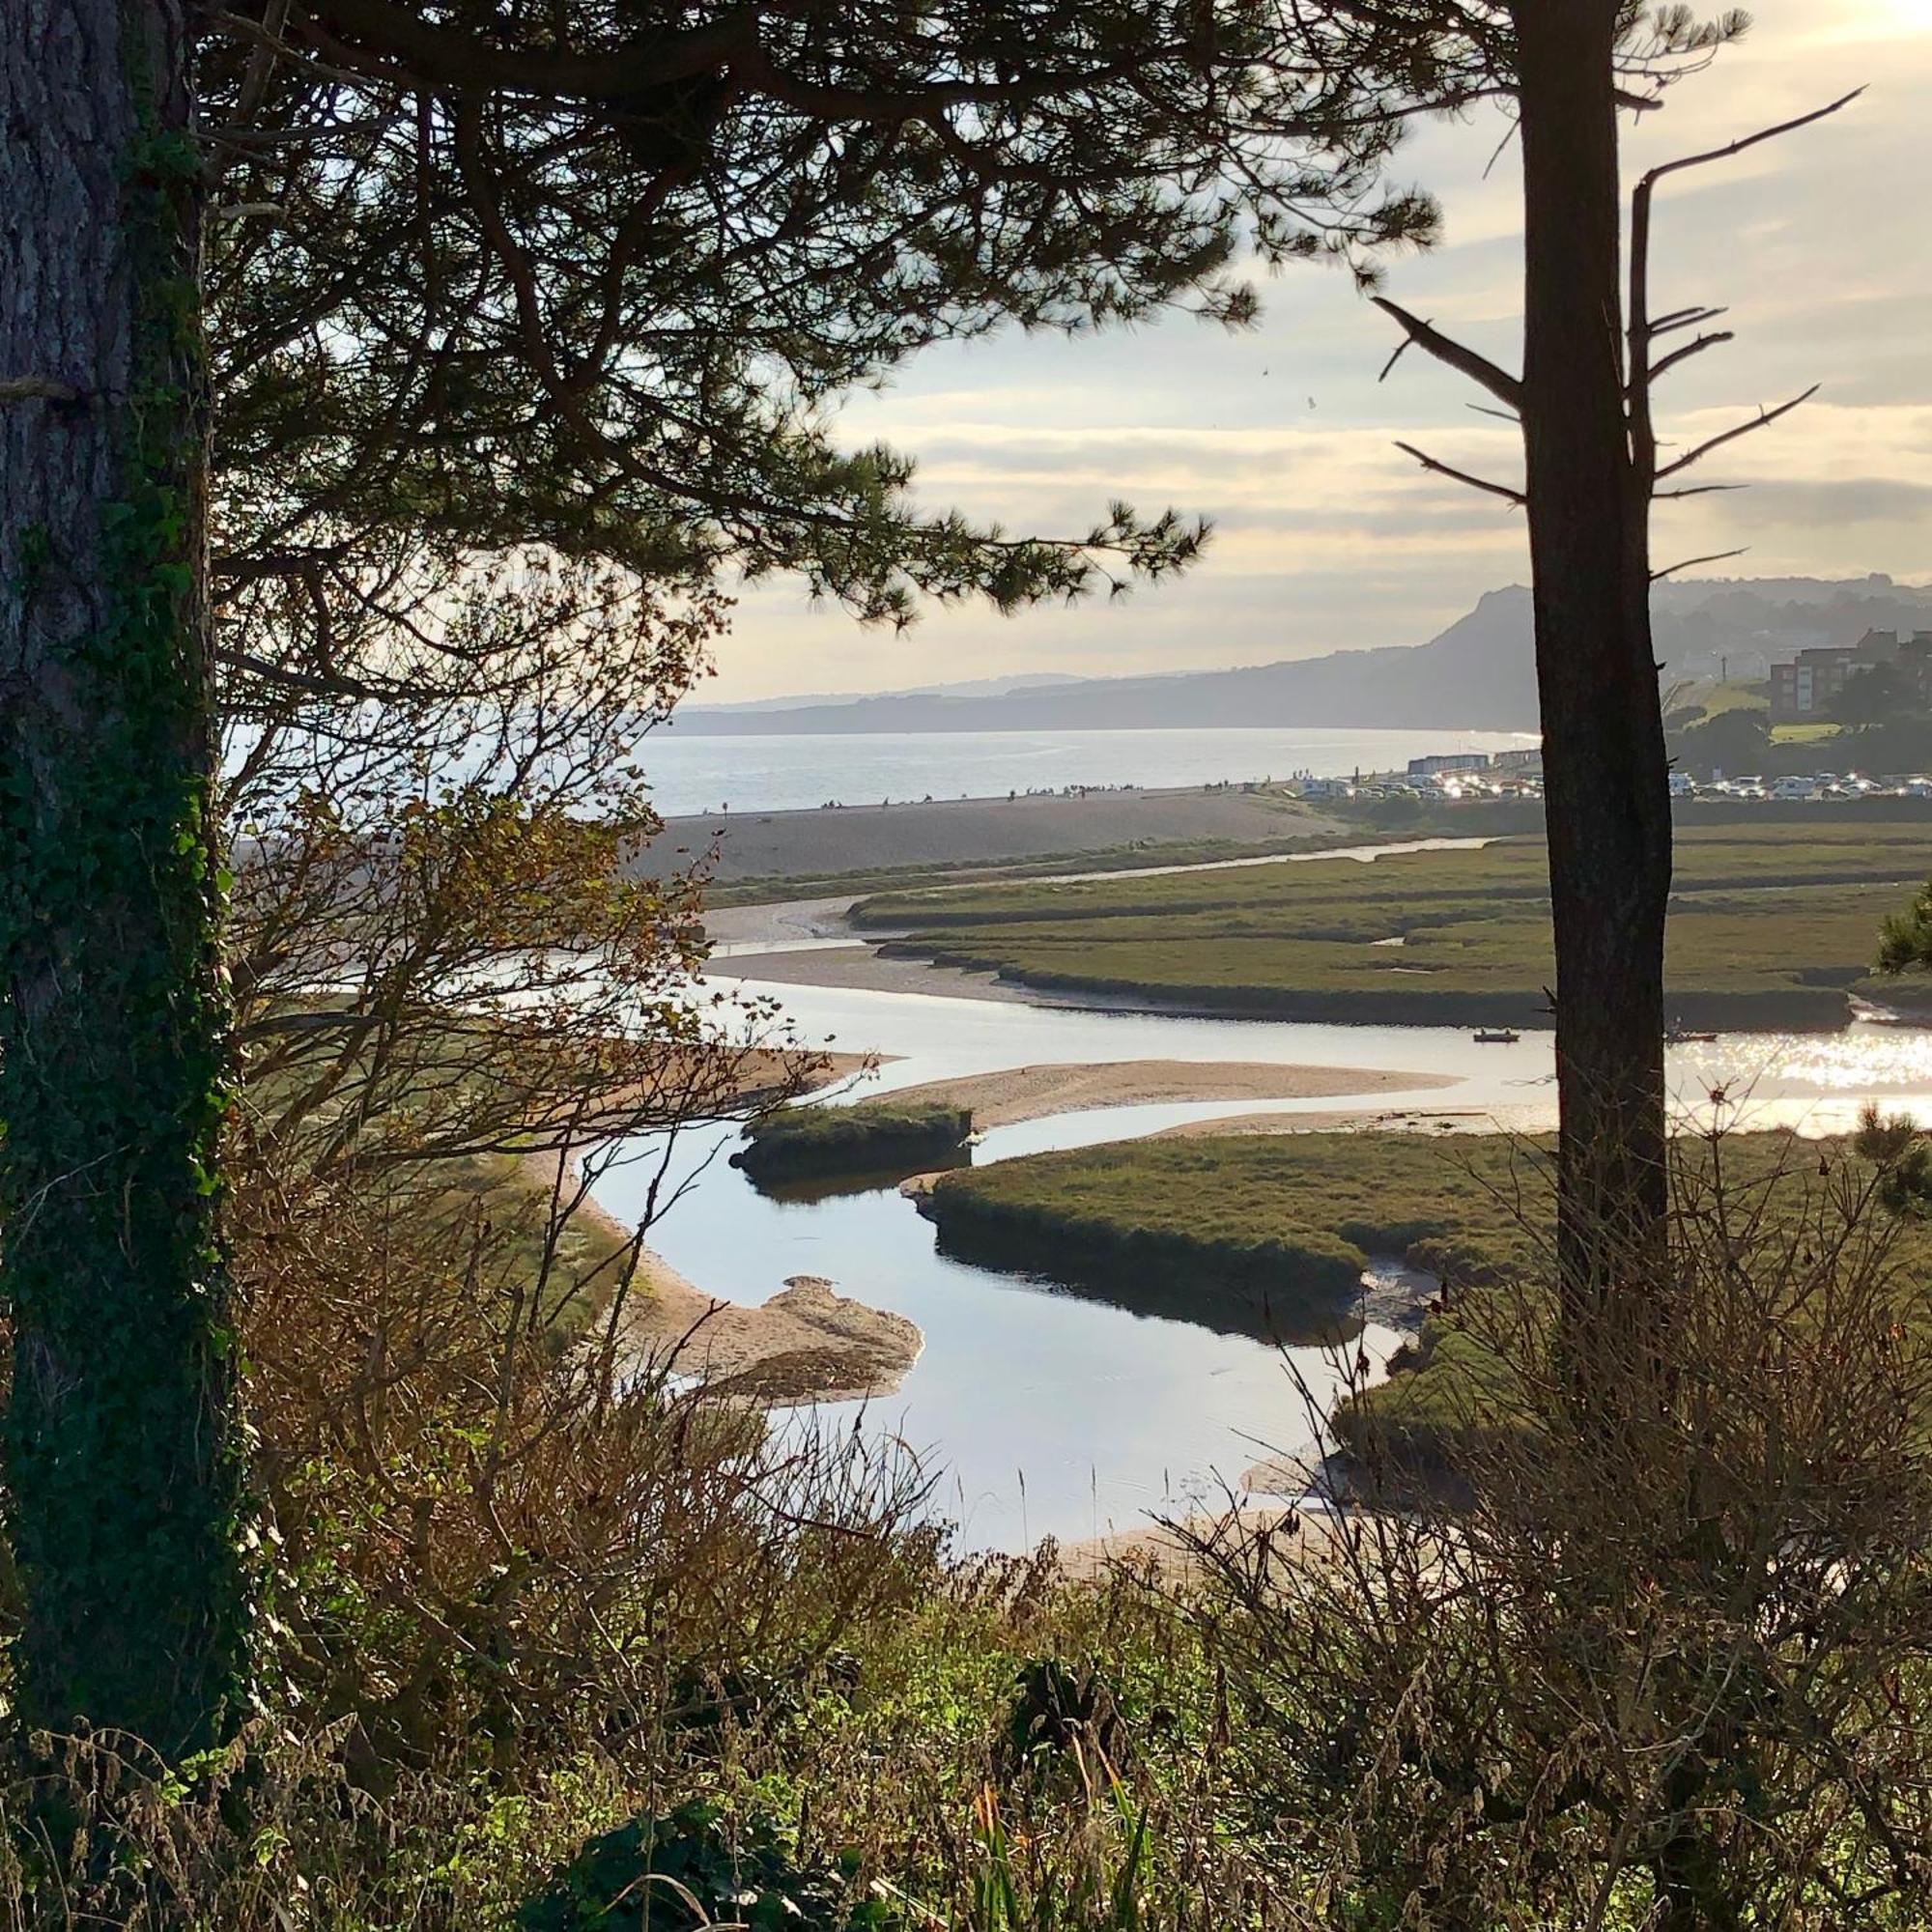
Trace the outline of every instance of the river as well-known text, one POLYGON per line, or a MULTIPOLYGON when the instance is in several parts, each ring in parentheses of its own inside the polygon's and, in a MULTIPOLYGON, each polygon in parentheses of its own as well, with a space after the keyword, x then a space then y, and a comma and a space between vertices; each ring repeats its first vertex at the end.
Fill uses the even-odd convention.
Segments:
MULTIPOLYGON (((939 1255, 933 1227, 892 1188, 802 1203, 770 1200, 724 1161, 734 1129, 687 1136, 675 1168, 696 1182, 649 1236, 671 1266, 718 1296, 761 1303, 794 1273, 825 1275, 844 1293, 912 1318, 926 1343, 901 1392, 854 1418, 867 1430, 894 1433, 942 1472, 936 1506, 959 1523, 964 1548, 1019 1548, 1046 1534, 1071 1540, 1144 1524, 1150 1514, 1211 1499, 1267 1452, 1297 1453, 1311 1438, 1297 1376, 1319 1400, 1334 1388, 1334 1365, 1319 1348, 1278 1350, 1186 1323, 1146 1317, 939 1255)), ((1358 1105, 1529 1131, 1553 1124, 1551 1037, 1532 1032, 1513 1045, 1478 1046, 1461 1030, 1249 1022, 1037 1007, 929 995, 752 984, 780 998, 807 1040, 897 1057, 831 1103, 932 1080, 1029 1065, 1162 1059, 1372 1067, 1454 1076, 1455 1086, 1376 1094, 1358 1105)), ((1932 1119, 1932 1033, 1861 1025, 1835 1036, 1738 1035, 1671 1050, 1670 1072, 1680 1112, 1708 1115, 1711 1090, 1724 1088, 1737 1124, 1828 1132, 1850 1125, 1867 1095, 1932 1119)), ((978 1161, 1124 1138, 1232 1111, 1219 1102, 1092 1110, 994 1130, 975 1152, 978 1161)), ((599 1184, 599 1199, 619 1215, 639 1209, 643 1170, 618 1167, 599 1184)), ((1331 1113, 1350 1102, 1317 1099, 1239 1104, 1241 1112, 1331 1113)), ((1400 1338, 1370 1328, 1361 1345, 1379 1355, 1400 1338)))

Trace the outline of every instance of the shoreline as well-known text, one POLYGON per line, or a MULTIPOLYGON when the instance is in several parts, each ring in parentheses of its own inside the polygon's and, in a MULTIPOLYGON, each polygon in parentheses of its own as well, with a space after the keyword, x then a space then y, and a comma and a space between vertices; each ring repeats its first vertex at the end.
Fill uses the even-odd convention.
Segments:
MULTIPOLYGON (((923 1334, 908 1318, 839 1295, 831 1282, 806 1273, 787 1277, 781 1290, 760 1305, 712 1296, 674 1269, 642 1239, 636 1229, 584 1190, 564 1220, 603 1251, 590 1275, 636 1245, 638 1262, 619 1320, 622 1336, 636 1357, 703 1380, 707 1393, 769 1408, 863 1400, 895 1394, 923 1349, 923 1334)), ((516 1174, 531 1195, 541 1200, 552 1196, 563 1162, 581 1179, 581 1163, 569 1153, 547 1151, 517 1156, 516 1174)), ((878 1056, 821 1051, 807 1092, 820 1092, 881 1063, 878 1056)), ((608 1297, 590 1325, 608 1314, 608 1297)))
POLYGON ((677 855, 718 850, 715 879, 723 887, 789 878, 833 880, 905 867, 994 867, 1050 860, 1088 861, 1148 845, 1261 846, 1308 838, 1346 838, 1353 827, 1287 794, 1283 786, 1255 780, 1173 787, 1073 787, 1069 790, 807 808, 753 809, 667 816, 662 830, 634 862, 641 871, 677 855))
POLYGON ((1317 1502, 1269 1500, 1244 1495, 1219 1511, 1193 1511, 1173 1520, 1154 1518, 1144 1525, 1059 1544, 1055 1551, 1061 1573, 1074 1582, 1098 1582, 1122 1568, 1171 1584, 1200 1576, 1199 1545, 1221 1550, 1253 1546, 1265 1537, 1270 1560, 1278 1562, 1333 1562, 1350 1527, 1348 1515, 1317 1502))
POLYGON ((644 1360, 701 1378, 707 1393, 771 1408, 870 1400, 895 1394, 923 1351, 924 1335, 908 1318, 838 1294, 830 1280, 804 1274, 787 1277, 783 1289, 762 1304, 738 1303, 711 1296, 685 1278, 648 1247, 641 1248, 638 1273, 645 1293, 634 1293, 624 1311, 623 1333, 644 1360))
MULTIPOLYGON (((719 980, 988 1001, 1041 1009, 1135 1013, 1149 1017, 1360 1027, 1410 1026, 1463 1031, 1506 1024, 1524 1036, 1553 1031, 1541 988, 1511 994, 1413 992, 1330 993, 1316 990, 1191 988, 1165 993, 1125 981, 1000 969, 916 951, 900 939, 741 952, 708 964, 705 977, 719 980)), ((1838 1036, 1861 1018, 1852 994, 1830 987, 1734 993, 1690 991, 1671 995, 1682 1025, 1727 1034, 1838 1036)), ((1923 1025, 1918 1014, 1904 1014, 1896 1024, 1923 1025)))
POLYGON ((974 999, 1039 1007, 1069 1006, 1093 1007, 1097 1001, 1046 996, 1038 989, 997 979, 992 974, 928 963, 915 958, 888 956, 867 941, 854 939, 849 946, 743 953, 706 962, 706 980, 974 999))
MULTIPOLYGON (((713 1297, 675 1269, 649 1246, 639 1240, 635 1279, 620 1317, 621 1331, 635 1356, 656 1366, 700 1378, 708 1393, 771 1408, 865 1400, 895 1394, 923 1349, 923 1334, 909 1319, 838 1294, 830 1280, 804 1274, 787 1277, 781 1291, 760 1305, 713 1297)), ((586 1193, 570 1217, 620 1251, 639 1239, 634 1230, 586 1193)), ((534 1156, 530 1168, 549 1186, 549 1157, 534 1156)))

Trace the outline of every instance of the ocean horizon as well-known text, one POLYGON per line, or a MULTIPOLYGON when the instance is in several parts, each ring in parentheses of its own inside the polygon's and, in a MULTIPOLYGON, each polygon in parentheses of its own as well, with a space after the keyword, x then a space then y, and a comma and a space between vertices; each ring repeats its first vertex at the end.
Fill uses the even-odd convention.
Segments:
POLYGON ((824 734, 714 734, 679 737, 674 723, 649 732, 636 753, 652 785, 658 810, 668 816, 749 810, 810 810, 834 801, 849 806, 1061 790, 1068 786, 1158 789, 1287 779, 1304 773, 1328 778, 1399 768, 1412 758, 1444 753, 1499 751, 1537 743, 1535 734, 1499 731, 1317 727, 1125 729, 824 734))

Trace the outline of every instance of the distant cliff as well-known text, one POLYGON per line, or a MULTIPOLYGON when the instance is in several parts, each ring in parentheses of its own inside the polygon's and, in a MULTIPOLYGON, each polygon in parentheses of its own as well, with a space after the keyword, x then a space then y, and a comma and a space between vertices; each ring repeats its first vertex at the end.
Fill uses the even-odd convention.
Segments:
MULTIPOLYGON (((1352 651, 1233 669, 1067 681, 989 695, 912 693, 750 711, 692 707, 678 711, 673 729, 692 734, 1054 730, 1302 725, 1534 729, 1537 723, 1529 592, 1516 585, 1484 595, 1477 607, 1426 644, 1352 651)), ((1660 584, 1654 602, 1658 653, 1669 676, 1763 677, 1766 666, 1808 645, 1854 640, 1870 628, 1932 628, 1932 592, 1876 577, 1840 582, 1797 579, 1660 584)))

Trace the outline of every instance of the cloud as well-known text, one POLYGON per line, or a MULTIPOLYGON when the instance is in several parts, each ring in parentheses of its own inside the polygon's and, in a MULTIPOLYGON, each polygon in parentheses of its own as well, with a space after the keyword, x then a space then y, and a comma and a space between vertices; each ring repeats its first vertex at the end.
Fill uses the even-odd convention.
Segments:
POLYGON ((1893 524, 1932 530, 1932 485, 1879 478, 1857 478, 1840 481, 1774 482, 1753 487, 1747 503, 1741 503, 1731 519, 1741 527, 1776 528, 1784 526, 1848 528, 1861 525, 1893 524))
MULTIPOLYGON (((1004 621, 976 609, 937 612, 904 639, 860 630, 840 611, 809 607, 793 585, 762 585, 747 599, 708 696, 731 699, 803 689, 871 689, 955 672, 1143 670, 1313 654, 1341 645, 1421 641, 1462 613, 1485 590, 1526 575, 1520 517, 1413 466, 1391 446, 1398 436, 1490 475, 1520 473, 1512 430, 1471 412, 1468 385, 1412 352, 1379 384, 1395 331, 1337 272, 1296 267, 1261 282, 1265 310, 1257 328, 1231 333, 1184 319, 1075 340, 1012 334, 930 351, 883 390, 851 397, 838 417, 842 439, 888 441, 919 458, 919 498, 1019 530, 1083 531, 1115 497, 1214 518, 1217 541, 1186 580, 1118 603, 1042 610, 1004 621)), ((1922 576, 1932 550, 1932 257, 1925 243, 1923 100, 1932 95, 1932 5, 1926 0, 1757 0, 1753 32, 1627 136, 1630 170, 1721 143, 1871 82, 1866 98, 1835 119, 1726 164, 1675 178, 1661 197, 1656 271, 1659 303, 1722 302, 1738 341, 1686 366, 1666 386, 1662 425, 1678 450, 1821 381, 1820 401, 1713 457, 1706 475, 1753 487, 1659 510, 1660 559, 1750 544, 1749 557, 1723 568, 1756 574, 1922 576)), ((1425 124, 1398 153, 1394 174, 1435 189, 1446 208, 1445 245, 1390 264, 1389 293, 1512 367, 1520 359, 1520 185, 1500 117, 1481 112, 1464 124, 1425 124)))

